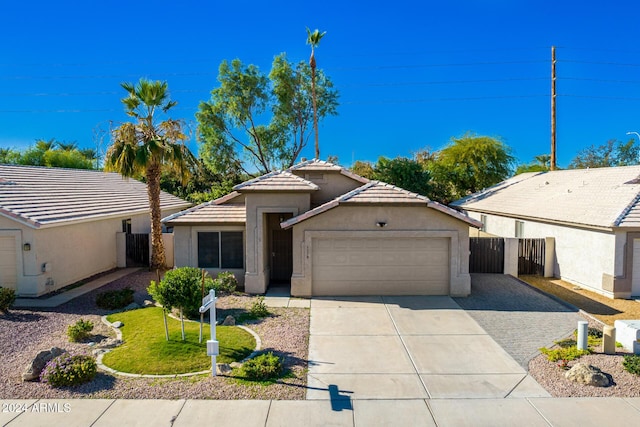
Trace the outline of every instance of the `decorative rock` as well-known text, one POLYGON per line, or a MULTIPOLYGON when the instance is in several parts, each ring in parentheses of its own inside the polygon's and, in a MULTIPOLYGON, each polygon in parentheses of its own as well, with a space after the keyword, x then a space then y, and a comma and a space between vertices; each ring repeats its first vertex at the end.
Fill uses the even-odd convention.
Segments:
POLYGON ((216 372, 217 374, 224 375, 229 373, 233 370, 232 369, 229 364, 223 363, 218 363, 220 364, 216 364, 216 372))
POLYGON ((124 326, 123 322, 119 321, 117 321, 112 323, 112 326, 116 328, 120 328, 124 326))
POLYGON ((236 322, 235 318, 233 316, 229 315, 224 319, 222 326, 235 326, 236 322))
POLYGON ((134 302, 131 303, 123 308, 124 311, 134 310, 140 308, 140 305, 134 302))
POLYGON ((242 363, 238 362, 232 362, 230 365, 231 368, 240 368, 242 365, 242 363))
POLYGON ((148 300, 144 300, 143 305, 143 307, 148 307, 155 306, 155 303, 152 301, 148 300))
POLYGON ((114 348, 121 345, 122 341, 118 339, 112 338, 107 338, 100 342, 97 346, 97 348, 105 349, 109 349, 114 348))
POLYGON ((570 370, 565 373, 565 378, 569 379, 569 380, 583 384, 598 387, 605 387, 610 385, 609 379, 599 368, 582 363, 576 363, 570 370))
POLYGON ((40 351, 28 365, 22 375, 22 381, 34 381, 38 380, 41 373, 44 368, 49 361, 65 352, 66 351, 57 347, 54 347, 49 350, 40 351))

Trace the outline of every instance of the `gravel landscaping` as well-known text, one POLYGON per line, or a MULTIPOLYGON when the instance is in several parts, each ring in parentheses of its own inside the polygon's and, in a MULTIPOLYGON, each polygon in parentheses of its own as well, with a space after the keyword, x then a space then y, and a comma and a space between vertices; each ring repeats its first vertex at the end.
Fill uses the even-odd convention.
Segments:
MULTIPOLYGON (((54 388, 38 382, 22 382, 21 373, 37 352, 56 346, 75 352, 90 352, 87 344, 70 343, 66 333, 67 327, 80 319, 89 320, 95 324, 93 335, 112 336, 113 332, 101 323, 100 316, 110 313, 95 306, 96 294, 107 290, 118 289, 128 286, 135 290, 134 300, 140 304, 150 298, 146 291, 149 281, 155 279, 155 273, 140 271, 111 283, 49 311, 13 310, 7 315, 0 315, 0 352, 2 359, 0 366, 0 399, 31 398, 92 398, 237 399, 304 399, 306 382, 309 320, 309 310, 294 308, 270 308, 271 316, 244 324, 260 336, 263 350, 271 351, 285 358, 285 367, 290 370, 290 375, 269 386, 242 383, 228 376, 213 377, 204 375, 174 379, 150 379, 121 377, 100 372, 92 382, 74 388, 54 388)), ((232 295, 218 298, 218 318, 249 309, 256 298, 245 295, 232 295)))

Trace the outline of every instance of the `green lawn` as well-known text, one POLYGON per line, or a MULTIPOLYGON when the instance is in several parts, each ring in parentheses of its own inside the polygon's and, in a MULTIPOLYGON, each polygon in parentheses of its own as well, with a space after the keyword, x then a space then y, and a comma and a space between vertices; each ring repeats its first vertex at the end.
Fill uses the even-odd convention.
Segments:
MULTIPOLYGON (((211 369, 211 357, 206 355, 206 340, 210 338, 209 324, 203 326, 203 343, 198 343, 199 331, 199 323, 185 322, 186 341, 181 341, 180 321, 168 317, 170 341, 166 341, 161 307, 150 307, 109 315, 109 322, 120 321, 125 325, 121 328, 124 343, 104 356, 103 363, 110 368, 129 373, 144 374, 176 374, 201 371, 211 369)), ((255 349, 256 342, 251 334, 235 326, 216 326, 216 337, 219 342, 220 352, 216 361, 220 363, 229 363, 241 360, 255 349)))

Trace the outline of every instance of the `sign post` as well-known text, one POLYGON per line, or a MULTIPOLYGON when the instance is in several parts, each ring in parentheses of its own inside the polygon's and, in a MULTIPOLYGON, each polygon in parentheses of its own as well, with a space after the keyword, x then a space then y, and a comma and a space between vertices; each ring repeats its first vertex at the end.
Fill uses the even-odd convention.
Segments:
POLYGON ((204 297, 202 301, 202 305, 199 309, 200 314, 210 310, 210 329, 211 339, 207 341, 207 355, 211 356, 212 366, 212 376, 216 376, 216 357, 219 353, 219 344, 216 338, 216 318, 215 303, 216 301, 215 292, 212 288, 207 296, 204 297))

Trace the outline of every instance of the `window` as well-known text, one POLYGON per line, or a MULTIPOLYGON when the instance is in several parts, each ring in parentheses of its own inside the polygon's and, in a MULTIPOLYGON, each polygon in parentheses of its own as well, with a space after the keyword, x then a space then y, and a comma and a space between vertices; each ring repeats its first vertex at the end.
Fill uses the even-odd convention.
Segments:
POLYGON ((483 214, 481 214, 480 219, 482 226, 481 231, 486 231, 487 220, 487 216, 483 214))
POLYGON ((240 230, 236 232, 198 232, 198 266, 203 268, 243 269, 244 265, 243 234, 240 230))
POLYGON ((520 238, 524 237, 524 222, 515 220, 515 236, 516 238, 520 238))

